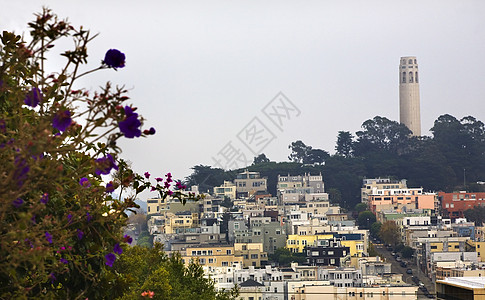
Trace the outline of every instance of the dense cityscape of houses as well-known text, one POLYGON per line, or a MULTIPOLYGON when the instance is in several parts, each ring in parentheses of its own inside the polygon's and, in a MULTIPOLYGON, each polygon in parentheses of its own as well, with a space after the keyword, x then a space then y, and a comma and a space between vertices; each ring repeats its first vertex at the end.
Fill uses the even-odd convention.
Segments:
MULTIPOLYGON (((186 264, 195 259, 202 266, 207 276, 213 280, 218 290, 230 289, 237 285, 240 291, 239 299, 252 300, 323 299, 321 295, 326 295, 325 299, 416 299, 418 292, 417 282, 405 282, 402 273, 393 272, 390 261, 378 256, 370 256, 371 238, 367 229, 359 228, 355 221, 336 204, 332 204, 325 190, 322 174, 278 175, 276 196, 268 193, 267 179, 254 172, 244 171, 232 182, 226 181, 204 197, 201 201, 182 204, 176 199, 147 199, 148 228, 155 241, 163 244, 165 251, 170 253, 178 251, 186 264), (285 265, 278 263, 276 258, 282 249, 302 260, 285 265)), ((473 193, 462 191, 451 193, 433 193, 407 186, 406 180, 392 180, 388 178, 363 179, 361 199, 380 223, 395 222, 400 234, 400 243, 413 249, 414 253, 411 259, 421 273, 435 283, 437 296, 451 293, 450 289, 477 292, 478 288, 468 288, 480 281, 485 272, 485 229, 465 220, 463 213, 466 209, 485 205, 485 193, 473 193)), ((200 193, 195 185, 190 192, 200 193)))

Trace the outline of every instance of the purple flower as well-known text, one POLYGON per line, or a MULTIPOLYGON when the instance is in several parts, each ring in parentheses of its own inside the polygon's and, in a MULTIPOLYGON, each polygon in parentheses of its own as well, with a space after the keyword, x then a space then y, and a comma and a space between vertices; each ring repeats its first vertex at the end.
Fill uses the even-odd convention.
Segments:
POLYGON ((27 238, 24 240, 27 245, 31 247, 29 248, 34 248, 34 246, 31 241, 27 238))
POLYGON ((38 88, 34 87, 26 95, 24 99, 24 103, 29 106, 34 107, 36 107, 39 103, 41 101, 42 97, 40 90, 38 88))
POLYGON ((23 186, 24 182, 27 178, 27 174, 30 170, 30 168, 27 164, 26 160, 21 158, 16 157, 15 160, 15 168, 14 177, 17 181, 17 184, 19 188, 23 186))
POLYGON ((114 186, 112 182, 108 182, 110 183, 106 184, 106 188, 105 189, 107 190, 104 190, 108 193, 112 193, 114 190, 114 186))
POLYGON ((94 172, 98 175, 104 174, 102 175, 108 175, 112 169, 118 170, 118 167, 115 162, 114 159, 111 154, 107 154, 106 156, 102 158, 96 159, 96 162, 98 166, 94 172))
POLYGON ((121 255, 123 251, 123 250, 118 242, 117 244, 115 244, 113 251, 114 252, 119 255, 121 255))
POLYGON ((169 183, 173 181, 172 179, 172 175, 170 172, 165 175, 167 178, 167 180, 165 180, 169 183))
POLYGON ((87 218, 87 222, 90 222, 92 218, 92 217, 88 211, 86 214, 87 218))
POLYGON ((155 178, 157 182, 159 182, 163 181, 163 178, 159 177, 158 177, 156 178, 155 178))
POLYGON ((12 202, 12 205, 16 207, 17 208, 19 208, 24 203, 23 199, 19 198, 18 198, 12 202))
POLYGON ((173 191, 170 190, 166 193, 171 196, 172 194, 173 196, 173 191))
POLYGON ((112 267, 114 262, 116 259, 116 258, 115 254, 111 253, 107 253, 109 254, 105 255, 105 260, 106 260, 105 264, 111 267, 112 267))
POLYGON ((69 225, 72 221, 72 214, 68 214, 67 217, 69 225))
POLYGON ((182 190, 186 188, 185 184, 184 186, 180 181, 176 183, 176 184, 177 189, 182 189, 182 190))
POLYGON ((57 279, 54 273, 50 273, 49 276, 50 280, 51 278, 51 283, 54 283, 57 279))
POLYGON ((124 235, 124 242, 129 243, 127 244, 131 244, 133 240, 131 236, 127 235, 124 235))
POLYGON ((60 261, 61 263, 65 264, 69 263, 67 262, 69 261, 63 258, 61 258, 60 261))
POLYGON ((34 224, 36 224, 36 215, 33 215, 31 218, 31 222, 34 224))
POLYGON ((52 239, 52 235, 50 234, 46 231, 45 234, 46 240, 51 244, 53 243, 52 239))
POLYGON ((45 204, 49 201, 49 197, 48 193, 44 193, 41 198, 40 201, 41 203, 45 204))
POLYGON ((148 180, 150 176, 150 173, 149 172, 145 172, 144 175, 148 180))
POLYGON ((87 178, 85 177, 84 177, 80 179, 79 184, 84 187, 86 188, 91 186, 91 184, 87 178))
POLYGON ((84 233, 84 232, 79 229, 77 229, 77 236, 80 241, 83 237, 84 233))
POLYGON ((125 136, 125 137, 130 138, 138 137, 141 135, 141 131, 139 127, 141 126, 141 122, 138 118, 138 114, 133 112, 132 108, 126 105, 124 109, 126 118, 123 121, 119 122, 119 126, 120 130, 125 136))
POLYGON ((115 69, 118 68, 123 68, 125 65, 125 54, 116 49, 111 49, 106 52, 105 57, 103 62, 109 67, 111 67, 115 69))
POLYGON ((69 110, 63 110, 65 111, 61 111, 57 112, 53 119, 52 124, 53 127, 62 132, 66 130, 68 128, 72 121, 71 116, 71 114, 69 110))

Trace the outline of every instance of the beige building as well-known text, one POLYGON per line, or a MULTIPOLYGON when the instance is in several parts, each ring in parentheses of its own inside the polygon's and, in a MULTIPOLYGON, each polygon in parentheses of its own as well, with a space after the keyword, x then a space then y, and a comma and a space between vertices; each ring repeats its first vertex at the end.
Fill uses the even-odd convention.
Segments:
POLYGON ((221 186, 215 187, 214 186, 213 192, 216 197, 220 197, 225 198, 223 197, 228 197, 232 200, 236 199, 236 184, 233 183, 229 181, 224 181, 224 182, 221 186))
POLYGON ((252 279, 248 279, 240 284, 239 287, 239 295, 237 299, 242 300, 263 300, 263 292, 265 291, 265 287, 263 284, 256 281, 252 279))
POLYGON ((243 268, 246 268, 250 266, 261 267, 264 263, 268 261, 268 257, 266 252, 264 252, 263 247, 263 243, 234 243, 234 252, 237 257, 241 256, 243 259, 243 268))
POLYGON ((238 265, 243 265, 243 260, 242 256, 235 255, 235 251, 234 246, 221 244, 219 245, 211 245, 188 247, 186 248, 185 255, 182 254, 183 261, 187 266, 192 259, 198 261, 201 266, 206 266, 210 269, 217 267, 232 267, 238 265))
POLYGON ((323 177, 321 173, 318 175, 312 175, 309 173, 305 173, 304 175, 290 176, 291 175, 284 176, 278 175, 277 184, 277 189, 279 193, 285 190, 289 190, 303 188, 307 187, 312 189, 314 193, 324 193, 324 186, 323 177))
POLYGON ((417 299, 417 292, 418 288, 417 286, 403 285, 394 285, 363 287, 337 287, 330 285, 306 285, 297 289, 295 295, 291 295, 289 299, 298 300, 319 300, 323 299, 346 300, 370 299, 377 300, 413 300, 417 299))
MULTIPOLYGON (((174 234, 179 233, 181 229, 196 228, 200 226, 199 217, 199 213, 189 213, 191 212, 173 214, 169 212, 165 216, 165 224, 163 228, 163 233, 168 234, 174 234)), ((186 232, 183 229, 182 232, 186 232)))
POLYGON ((248 198, 254 195, 259 192, 262 193, 267 193, 267 178, 261 178, 259 172, 249 172, 247 169, 245 172, 239 173, 233 183, 236 185, 236 197, 239 198, 239 197, 248 198))

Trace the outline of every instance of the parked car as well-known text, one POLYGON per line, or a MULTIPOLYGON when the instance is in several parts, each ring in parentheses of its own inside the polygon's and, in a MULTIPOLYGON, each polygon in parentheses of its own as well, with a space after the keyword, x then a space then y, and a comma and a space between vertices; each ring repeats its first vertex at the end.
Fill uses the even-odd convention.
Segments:
POLYGON ((412 269, 409 269, 409 267, 406 271, 407 274, 413 274, 412 269))
POLYGON ((407 263, 403 261, 401 261, 400 264, 400 266, 404 268, 407 267, 407 263))
POLYGON ((416 284, 418 284, 419 280, 419 278, 415 276, 412 276, 412 281, 416 284))
POLYGON ((400 256, 396 256, 396 261, 398 262, 402 262, 402 260, 400 256))
POLYGON ((396 256, 396 252, 392 251, 394 252, 391 252, 392 257, 393 256, 396 256))

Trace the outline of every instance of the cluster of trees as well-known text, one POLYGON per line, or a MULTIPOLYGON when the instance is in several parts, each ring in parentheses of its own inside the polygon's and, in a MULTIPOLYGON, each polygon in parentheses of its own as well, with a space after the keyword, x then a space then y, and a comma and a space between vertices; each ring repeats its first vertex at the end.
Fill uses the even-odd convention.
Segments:
POLYGON ((105 277, 107 282, 107 294, 112 299, 139 299, 141 294, 146 291, 154 293, 154 299, 189 299, 222 300, 236 299, 238 292, 238 288, 236 287, 229 291, 216 292, 213 280, 204 277, 204 272, 202 268, 196 261, 192 261, 186 266, 179 255, 175 254, 171 256, 165 254, 160 244, 155 244, 154 247, 143 247, 137 246, 131 247, 127 247, 119 260, 105 277))
POLYGON ((284 248, 279 248, 274 251, 274 254, 270 254, 268 259, 272 262, 273 262, 282 267, 285 266, 290 266, 292 262, 296 262, 300 264, 304 263, 306 260, 305 254, 303 253, 294 253, 289 250, 290 249, 284 248))
MULTIPOLYGON (((365 210, 359 212, 357 220, 360 228, 369 229, 371 237, 379 240, 386 245, 391 245, 396 252, 401 252, 402 257, 407 258, 411 258, 414 252, 412 248, 408 246, 403 246, 401 238, 400 230, 395 222, 389 221, 383 223, 377 222, 374 214, 370 211, 365 210)), ((377 253, 373 246, 369 249, 369 253, 377 253)), ((356 206, 355 211, 360 210, 362 207, 361 203, 356 206)))
POLYGON ((482 226, 485 222, 485 207, 481 206, 475 206, 475 207, 465 210, 463 213, 467 220, 475 223, 476 226, 482 226))
MULTIPOLYGON (((379 240, 386 245, 391 245, 396 252, 400 252, 402 257, 407 258, 411 258, 414 253, 414 249, 408 246, 404 246, 402 243, 401 236, 399 228, 395 222, 388 221, 383 224, 377 221, 374 214, 369 211, 361 211, 358 216, 358 221, 359 227, 365 228, 370 230, 371 237, 379 240)), ((372 244, 368 253, 372 256, 371 252, 375 254, 377 253, 372 244)), ((356 211, 358 208, 356 206, 356 211)))
MULTIPOLYGON (((476 182, 485 180, 485 125, 470 115, 459 120, 448 114, 439 117, 431 128, 432 136, 414 137, 406 126, 397 122, 378 116, 364 122, 361 130, 353 134, 347 131, 339 131, 334 154, 330 155, 327 151, 313 148, 300 140, 291 143, 288 148, 290 149, 289 162, 272 162, 263 153, 255 158, 253 164, 247 169, 261 172, 262 176, 267 176, 269 192, 276 195, 275 187, 278 174, 301 174, 305 172, 320 173, 324 175, 325 186, 331 200, 338 202, 344 207, 353 208, 360 200, 360 190, 363 178, 386 177, 408 180, 408 185, 435 191, 451 191, 458 188, 472 190, 477 190, 481 188, 476 182), (466 172, 466 181, 464 182, 464 172, 466 172)), ((223 180, 233 180, 240 170, 227 171, 200 165, 193 168, 194 172, 186 179, 189 184, 199 184, 203 190, 210 190, 215 186, 222 184, 223 180)))

